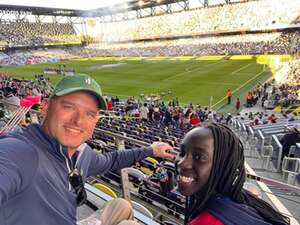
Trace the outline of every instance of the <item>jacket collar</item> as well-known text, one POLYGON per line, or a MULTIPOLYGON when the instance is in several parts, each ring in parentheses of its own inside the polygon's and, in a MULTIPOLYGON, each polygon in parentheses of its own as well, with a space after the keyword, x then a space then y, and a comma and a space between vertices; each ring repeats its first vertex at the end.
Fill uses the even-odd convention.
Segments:
MULTIPOLYGON (((67 147, 61 144, 54 138, 47 134, 43 126, 39 124, 34 123, 29 125, 24 133, 28 140, 38 145, 38 147, 49 152, 57 158, 61 160, 69 159, 67 147)), ((79 151, 78 157, 77 158, 79 159, 84 151, 87 145, 85 142, 78 147, 77 151, 79 151)))
POLYGON ((49 152, 57 158, 63 160, 64 160, 64 156, 61 153, 61 147, 63 150, 63 152, 67 151, 66 147, 61 145, 56 139, 47 134, 44 128, 41 124, 30 124, 24 132, 24 135, 27 136, 28 140, 35 143, 38 147, 49 152))

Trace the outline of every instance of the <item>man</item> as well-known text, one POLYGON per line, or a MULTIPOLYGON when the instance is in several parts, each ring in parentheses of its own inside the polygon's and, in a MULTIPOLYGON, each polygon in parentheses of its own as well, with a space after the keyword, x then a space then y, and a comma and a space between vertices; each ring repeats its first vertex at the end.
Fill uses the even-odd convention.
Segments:
POLYGON ((140 116, 142 120, 143 121, 147 122, 148 120, 149 108, 148 110, 147 103, 144 103, 142 107, 140 109, 140 116))
POLYGON ((13 113, 17 110, 20 105, 20 99, 16 96, 15 96, 12 88, 7 88, 7 91, 5 99, 5 103, 7 103, 6 109, 7 107, 8 112, 12 114, 13 113))
POLYGON ((290 152, 291 145, 292 146, 297 144, 295 143, 300 143, 300 125, 296 124, 292 127, 288 127, 287 130, 287 131, 284 135, 280 140, 280 142, 282 146, 282 159, 285 157, 289 156, 290 152))
POLYGON ((21 134, 16 134, 0 138, 0 224, 13 225, 76 225, 76 206, 84 202, 86 195, 84 188, 84 183, 88 176, 105 173, 111 170, 116 170, 130 166, 135 162, 149 156, 168 158, 174 157, 166 151, 172 150, 169 145, 162 143, 153 143, 150 147, 131 150, 117 151, 106 154, 97 154, 89 147, 84 142, 91 137, 99 116, 99 109, 106 109, 105 102, 102 96, 101 89, 95 80, 86 75, 76 75, 63 78, 57 85, 44 107, 45 117, 42 125, 32 124, 21 134))
POLYGON ((240 109, 241 105, 241 104, 240 100, 241 99, 237 98, 235 106, 236 110, 237 113, 240 109))
POLYGON ((232 89, 228 89, 226 94, 227 98, 227 104, 231 104, 231 99, 233 94, 231 90, 232 89))

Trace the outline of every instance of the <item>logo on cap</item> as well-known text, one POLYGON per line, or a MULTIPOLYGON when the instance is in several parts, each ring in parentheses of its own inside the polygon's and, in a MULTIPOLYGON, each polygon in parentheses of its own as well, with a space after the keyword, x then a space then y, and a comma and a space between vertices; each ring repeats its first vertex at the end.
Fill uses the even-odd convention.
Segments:
POLYGON ((90 85, 91 84, 91 80, 92 79, 88 78, 84 80, 86 81, 85 82, 90 85))

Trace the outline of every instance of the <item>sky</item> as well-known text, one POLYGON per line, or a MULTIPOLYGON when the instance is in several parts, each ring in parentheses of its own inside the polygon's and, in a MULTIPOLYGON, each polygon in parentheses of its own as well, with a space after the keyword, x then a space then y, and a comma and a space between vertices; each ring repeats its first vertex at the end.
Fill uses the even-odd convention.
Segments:
MULTIPOLYGON (((0 4, 16 5, 29 6, 49 7, 54 8, 78 9, 86 10, 109 6, 119 3, 121 3, 129 1, 130 0, 12 0, 0 0, 0 4)), ((226 2, 223 0, 210 0, 210 2, 215 2, 213 3, 222 2, 226 2)), ((191 0, 191 2, 194 1, 200 1, 198 0, 191 0)))

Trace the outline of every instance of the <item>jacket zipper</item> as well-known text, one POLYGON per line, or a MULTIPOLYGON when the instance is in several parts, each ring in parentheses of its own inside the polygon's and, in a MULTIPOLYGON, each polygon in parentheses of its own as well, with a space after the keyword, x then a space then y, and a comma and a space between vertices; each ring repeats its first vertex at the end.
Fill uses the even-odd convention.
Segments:
MULTIPOLYGON (((63 156, 65 160, 68 171, 68 174, 70 174, 72 170, 71 170, 68 159, 67 158, 65 155, 64 153, 63 155, 62 149, 62 145, 60 145, 60 152, 63 156)), ((72 188, 70 183, 68 179, 68 187, 69 191, 72 191, 72 188)))
MULTIPOLYGON (((73 167, 72 163, 73 164, 71 159, 68 159, 62 151, 62 145, 60 145, 60 152, 63 156, 65 159, 66 165, 68 170, 68 174, 69 174, 73 171, 72 170, 71 168, 75 169, 77 165, 77 163, 82 155, 84 151, 87 144, 85 143, 84 143, 80 145, 76 151, 80 150, 79 151, 79 154, 76 160, 74 167, 73 167), (70 164, 71 162, 71 166, 70 168, 69 162, 70 164)), ((68 182, 68 187, 69 191, 72 191, 72 187, 69 181, 68 182)), ((78 171, 82 174, 83 171, 78 171)))

